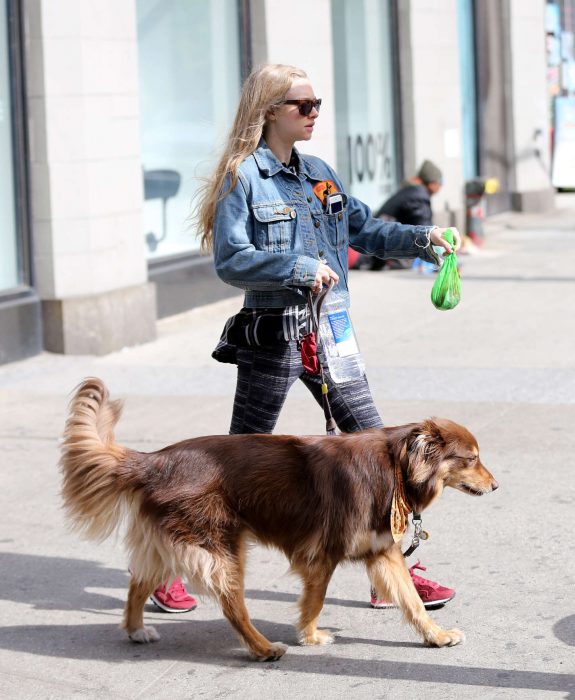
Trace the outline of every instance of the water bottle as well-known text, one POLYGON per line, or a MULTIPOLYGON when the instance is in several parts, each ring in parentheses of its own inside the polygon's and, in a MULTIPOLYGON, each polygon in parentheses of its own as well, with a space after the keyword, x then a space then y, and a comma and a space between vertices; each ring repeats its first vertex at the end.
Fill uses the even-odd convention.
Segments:
POLYGON ((365 365, 357 341, 346 304, 347 296, 333 287, 327 294, 322 305, 319 323, 319 333, 324 355, 331 377, 335 383, 341 383, 361 379, 365 372, 365 365))

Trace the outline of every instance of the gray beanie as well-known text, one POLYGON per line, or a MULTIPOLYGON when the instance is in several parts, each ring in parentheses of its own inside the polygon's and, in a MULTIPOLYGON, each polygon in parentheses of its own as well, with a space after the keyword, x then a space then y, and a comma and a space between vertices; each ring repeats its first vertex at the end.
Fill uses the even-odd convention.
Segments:
POLYGON ((442 172, 433 162, 429 160, 425 160, 418 171, 417 176, 422 180, 424 184, 429 184, 435 182, 442 184, 442 172))

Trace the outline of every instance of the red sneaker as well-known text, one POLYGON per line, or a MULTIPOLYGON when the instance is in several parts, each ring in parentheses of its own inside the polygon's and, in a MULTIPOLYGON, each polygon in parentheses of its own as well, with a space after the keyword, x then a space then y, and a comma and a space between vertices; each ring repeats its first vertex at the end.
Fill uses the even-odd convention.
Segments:
MULTIPOLYGON (((408 569, 416 589, 423 603, 425 608, 431 608, 445 604, 455 596, 455 591, 430 580, 424 578, 414 573, 414 569, 425 571, 426 567, 421 565, 419 561, 408 569)), ((378 600, 374 589, 371 589, 371 606, 378 609, 395 607, 395 605, 385 600, 378 600)))
POLYGON ((159 587, 152 593, 150 597, 153 603, 164 612, 175 613, 180 613, 194 610, 197 606, 197 602, 195 598, 188 594, 181 579, 176 577, 168 589, 163 585, 159 587))

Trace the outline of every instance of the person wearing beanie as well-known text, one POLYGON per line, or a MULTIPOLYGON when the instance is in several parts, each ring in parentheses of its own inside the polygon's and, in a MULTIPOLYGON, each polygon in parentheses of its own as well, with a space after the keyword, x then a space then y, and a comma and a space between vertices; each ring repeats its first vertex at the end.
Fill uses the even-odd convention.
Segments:
MULTIPOLYGON (((416 174, 402 183, 400 189, 385 202, 376 213, 376 217, 388 220, 397 221, 403 224, 432 226, 432 216, 431 197, 441 189, 442 183, 442 173, 439 167, 430 160, 424 160, 416 174)), ((369 260, 369 269, 374 270, 382 269, 386 265, 392 268, 405 267, 406 263, 402 261, 384 261, 378 258, 372 257, 369 260)))
POLYGON ((426 186, 430 194, 435 194, 441 188, 442 182, 442 173, 438 166, 429 160, 425 160, 421 166, 417 174, 413 180, 420 180, 422 184, 426 186))

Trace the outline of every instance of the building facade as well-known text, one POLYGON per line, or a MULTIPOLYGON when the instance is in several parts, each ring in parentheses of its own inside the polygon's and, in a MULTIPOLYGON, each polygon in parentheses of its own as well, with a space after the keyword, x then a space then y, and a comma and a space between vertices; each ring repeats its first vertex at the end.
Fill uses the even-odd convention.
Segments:
POLYGON ((156 319, 235 293, 216 278, 209 258, 200 254, 190 210, 191 199, 214 163, 232 119, 243 79, 255 65, 265 62, 291 63, 306 69, 323 104, 315 136, 304 148, 333 164, 352 193, 376 209, 425 158, 437 162, 444 174, 444 188, 433 198, 436 223, 464 225, 464 182, 479 176, 498 177, 502 189, 490 202, 491 211, 552 207, 546 21, 546 3, 542 0, 297 0, 98 0, 0 0, 0 363, 47 351, 74 354, 101 354, 154 338, 156 319))

